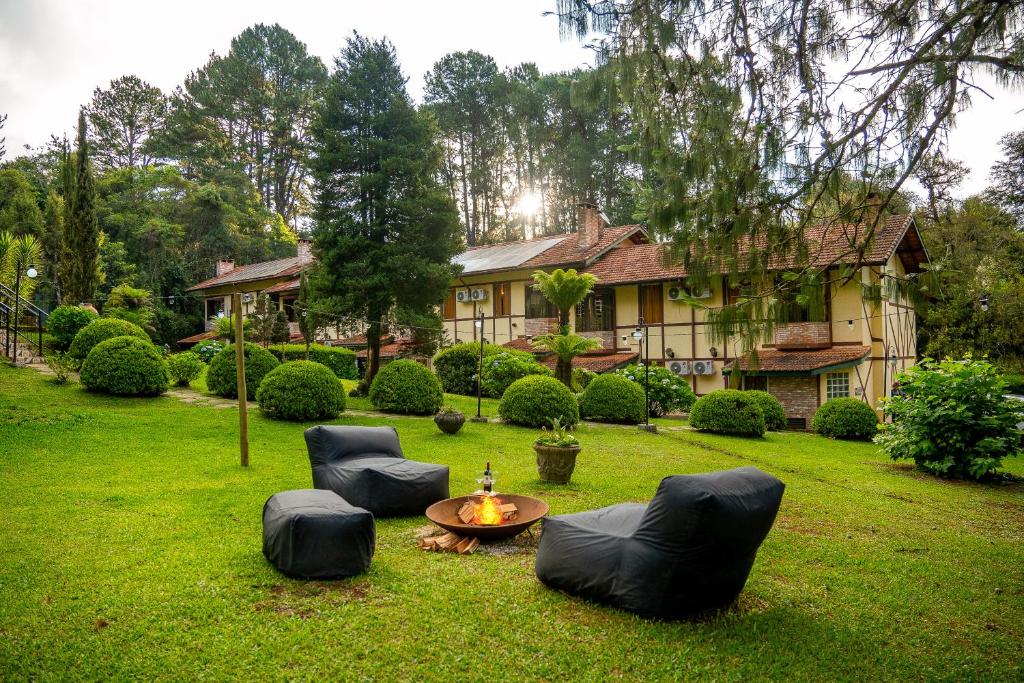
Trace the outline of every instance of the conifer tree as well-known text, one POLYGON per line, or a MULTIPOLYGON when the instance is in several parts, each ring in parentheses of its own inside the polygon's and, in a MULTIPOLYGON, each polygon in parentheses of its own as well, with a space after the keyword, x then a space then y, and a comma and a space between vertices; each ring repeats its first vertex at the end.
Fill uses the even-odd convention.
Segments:
POLYGON ((92 302, 98 283, 99 246, 100 236, 96 208, 95 187, 90 163, 85 112, 81 110, 79 117, 77 149, 74 158, 74 177, 71 183, 65 227, 63 255, 65 266, 63 275, 64 298, 72 302, 92 302))

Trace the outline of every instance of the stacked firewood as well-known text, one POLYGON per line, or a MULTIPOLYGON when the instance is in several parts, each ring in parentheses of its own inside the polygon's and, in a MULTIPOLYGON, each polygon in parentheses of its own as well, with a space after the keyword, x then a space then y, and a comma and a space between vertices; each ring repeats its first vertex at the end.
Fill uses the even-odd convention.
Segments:
MULTIPOLYGON (((467 501, 462 506, 457 513, 457 515, 463 524, 472 524, 476 513, 476 505, 471 501, 467 501)), ((518 509, 516 505, 512 503, 498 505, 498 509, 502 515, 503 521, 510 521, 515 519, 518 514, 518 509)))
POLYGON ((421 549, 439 552, 448 552, 460 554, 472 554, 479 544, 479 539, 475 537, 463 536, 451 532, 447 532, 441 535, 423 538, 419 540, 418 544, 421 549))

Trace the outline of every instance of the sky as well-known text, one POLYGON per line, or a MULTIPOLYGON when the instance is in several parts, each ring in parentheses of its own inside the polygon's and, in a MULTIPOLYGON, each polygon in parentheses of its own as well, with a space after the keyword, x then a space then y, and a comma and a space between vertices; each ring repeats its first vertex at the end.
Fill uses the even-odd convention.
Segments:
MULTIPOLYGON (((8 159, 22 152, 24 144, 43 145, 51 134, 72 133, 79 106, 90 101, 93 89, 125 74, 134 74, 168 92, 206 62, 211 52, 226 53, 232 37, 254 23, 281 23, 329 65, 353 29, 371 37, 387 36, 396 47, 414 99, 420 100, 424 73, 442 56, 453 51, 474 49, 492 56, 501 68, 532 60, 543 71, 558 71, 592 64, 591 53, 575 39, 560 40, 556 17, 543 15, 554 8, 554 0, 474 0, 437 0, 430 2, 407 0, 283 0, 177 0, 168 3, 143 0, 0 0, 0 112, 9 116, 4 132, 8 159)), ((998 141, 1004 134, 1024 129, 1024 92, 1009 93, 989 83, 994 101, 976 93, 972 110, 962 113, 950 138, 949 156, 965 161, 973 170, 960 195, 975 193, 986 187, 990 165, 1001 157, 998 141)))

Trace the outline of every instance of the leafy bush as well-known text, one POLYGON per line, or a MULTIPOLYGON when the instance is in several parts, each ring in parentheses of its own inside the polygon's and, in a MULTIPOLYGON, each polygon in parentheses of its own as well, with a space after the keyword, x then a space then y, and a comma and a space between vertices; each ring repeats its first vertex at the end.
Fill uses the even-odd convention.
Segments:
POLYGON ((1006 383, 990 363, 969 358, 962 361, 924 359, 919 365, 897 375, 901 393, 883 401, 884 414, 892 417, 892 423, 882 425, 874 440, 894 459, 913 459, 918 467, 942 477, 980 479, 997 471, 1003 457, 1021 454, 1024 450, 1024 433, 1017 427, 1024 419, 1024 403, 1004 396, 1006 383))
POLYGON ((1006 384, 1006 392, 1013 394, 1024 394, 1024 374, 1009 373, 1003 375, 1003 379, 1006 384))
POLYGON ((690 411, 690 425, 698 430, 726 434, 734 434, 746 436, 763 436, 766 431, 765 417, 757 399, 747 396, 748 392, 730 389, 723 389, 714 391, 696 400, 690 411))
MULTIPOLYGON (((235 345, 231 344, 224 347, 211 361, 206 376, 207 387, 214 394, 231 398, 237 397, 237 373, 235 345)), ((267 350, 253 343, 247 342, 244 345, 246 389, 247 399, 254 399, 261 382, 266 375, 281 363, 267 350)))
POLYGON ((345 407, 344 391, 340 382, 331 369, 319 363, 303 360, 297 360, 282 364, 268 373, 261 383, 256 396, 261 410, 271 418, 298 421, 329 419, 336 417, 345 407))
POLYGON ((94 346, 86 358, 81 370, 81 382, 88 390, 127 396, 154 396, 164 392, 168 387, 168 378, 165 364, 158 350, 149 342, 134 336, 120 336, 102 341, 94 346))
POLYGON ((149 343, 150 339, 146 332, 136 325, 124 320, 109 318, 101 318, 92 321, 80 330, 74 338, 68 350, 68 355, 73 359, 79 362, 84 361, 94 347, 100 342, 120 336, 132 336, 149 343))
MULTIPOLYGON (((445 392, 449 393, 467 395, 476 395, 476 376, 479 364, 480 343, 464 342, 449 347, 438 352, 433 359, 433 366, 445 392)), ((494 344, 484 343, 484 357, 507 351, 509 349, 494 344)))
POLYGON ((639 385, 623 376, 612 374, 599 375, 591 381, 583 393, 579 403, 580 413, 584 418, 602 422, 637 424, 645 419, 644 394, 643 390, 639 385))
POLYGON ((196 353, 190 352, 183 352, 171 356, 167 358, 167 362, 168 372, 172 382, 178 386, 188 386, 191 381, 199 377, 204 367, 203 361, 196 353))
MULTIPOLYGON (((686 379, 673 373, 667 368, 660 366, 650 365, 649 390, 650 412, 652 416, 659 417, 667 413, 676 411, 687 412, 695 402, 696 396, 686 379)), ((641 362, 619 370, 615 372, 636 383, 643 389, 645 382, 645 367, 641 362)))
POLYGON ((441 406, 443 397, 441 382, 428 368, 412 360, 394 360, 380 369, 372 382, 369 393, 370 400, 376 408, 386 411, 406 414, 429 415, 435 414, 441 406))
POLYGON ((53 374, 53 380, 55 384, 62 385, 69 382, 71 373, 74 369, 74 365, 63 351, 52 351, 45 354, 44 358, 45 362, 53 374))
MULTIPOLYGON (((319 344, 311 344, 308 360, 327 366, 339 379, 358 379, 358 370, 355 351, 341 347, 330 347, 319 344)), ((269 351, 282 362, 301 360, 306 360, 306 349, 305 344, 278 344, 268 347, 269 351)))
POLYGON ((532 354, 526 354, 504 351, 486 357, 484 362, 482 376, 482 393, 488 397, 500 398, 511 383, 527 375, 539 375, 552 376, 551 370, 537 362, 532 354))
POLYGON ((210 363, 214 357, 224 349, 225 345, 223 341, 216 339, 212 339, 193 346, 192 352, 196 353, 204 363, 210 363))
POLYGON ((580 393, 584 391, 589 384, 598 374, 585 368, 573 368, 572 375, 572 388, 575 393, 580 393))
POLYGON ((766 429, 772 431, 779 431, 787 428, 787 422, 783 406, 779 400, 773 395, 765 391, 757 390, 745 390, 744 393, 750 398, 754 400, 761 409, 764 415, 766 429))
POLYGON ((95 312, 79 306, 61 305, 52 310, 46 321, 46 330, 52 337, 54 345, 59 351, 67 350, 80 330, 98 318, 95 312))
POLYGON ((878 418, 874 410, 864 402, 855 398, 836 398, 828 401, 818 408, 812 419, 812 428, 816 433, 833 438, 870 441, 877 433, 878 418))
POLYGON ((546 426, 551 427, 557 417, 561 425, 571 426, 579 422, 579 408, 575 397, 569 389, 555 378, 541 375, 531 375, 514 381, 505 392, 499 404, 498 414, 505 422, 533 427, 546 426))

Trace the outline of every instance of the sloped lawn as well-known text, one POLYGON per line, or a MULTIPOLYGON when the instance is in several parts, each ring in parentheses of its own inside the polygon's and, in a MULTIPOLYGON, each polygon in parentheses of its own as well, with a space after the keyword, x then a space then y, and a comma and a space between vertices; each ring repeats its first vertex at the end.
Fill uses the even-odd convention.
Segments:
MULTIPOLYGON (((417 550, 412 539, 423 518, 378 521, 378 546, 370 574, 338 583, 288 581, 261 557, 260 509, 275 491, 310 486, 301 425, 270 422, 252 410, 250 469, 238 467, 236 411, 184 404, 174 399, 114 399, 86 394, 77 386, 57 387, 34 372, 0 367, 0 679, 163 679, 462 680, 857 679, 1021 679, 1024 635, 1024 483, 984 486, 935 480, 885 460, 868 444, 839 443, 804 434, 772 434, 760 441, 713 437, 678 429, 649 436, 628 428, 584 426, 578 432, 585 446, 572 486, 559 488, 538 483, 530 447, 533 431, 492 424, 468 424, 457 438, 442 436, 429 419, 348 417, 339 424, 396 424, 409 457, 451 465, 453 494, 472 490, 484 460, 492 460, 500 489, 544 497, 555 514, 650 497, 662 476, 756 464, 788 484, 778 522, 767 540, 736 608, 716 617, 688 623, 650 622, 547 590, 532 575, 533 554, 528 542, 511 555, 438 556, 417 550)), ((1024 475, 1024 462, 1008 461, 1009 471, 1024 475)))

